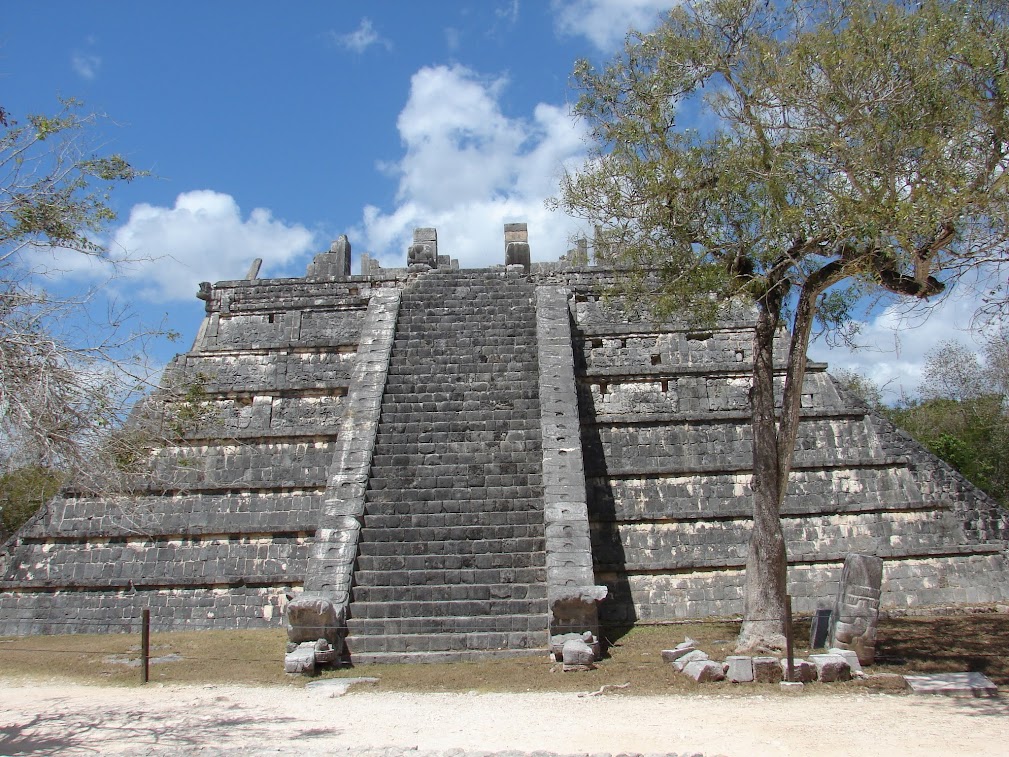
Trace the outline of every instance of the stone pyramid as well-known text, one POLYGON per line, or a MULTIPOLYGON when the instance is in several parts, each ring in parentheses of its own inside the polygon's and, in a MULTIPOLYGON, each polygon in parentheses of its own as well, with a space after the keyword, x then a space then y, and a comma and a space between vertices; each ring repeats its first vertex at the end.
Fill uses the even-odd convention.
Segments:
MULTIPOLYGON (((748 385, 751 325, 744 312, 701 330, 682 320, 659 324, 606 305, 602 295, 614 272, 565 262, 531 265, 524 224, 505 228, 505 266, 470 272, 439 253, 434 229, 418 229, 404 269, 384 269, 364 255, 360 275, 350 276, 350 245, 343 239, 315 258, 303 279, 248 279, 201 285, 207 315, 190 351, 174 359, 150 405, 165 418, 178 417, 199 387, 197 421, 153 454, 150 481, 135 496, 97 499, 66 491, 47 505, 0 550, 0 634, 128 631, 147 607, 156 629, 275 627, 291 599, 306 593, 328 597, 345 612, 351 661, 437 660, 541 651, 553 633, 635 623, 741 613, 743 568, 750 522, 748 385)), ((1009 516, 993 500, 836 387, 823 364, 812 363, 806 378, 801 431, 783 516, 789 556, 789 589, 798 613, 832 601, 846 554, 859 551, 884 559, 882 606, 958 605, 1009 600, 1009 516)))

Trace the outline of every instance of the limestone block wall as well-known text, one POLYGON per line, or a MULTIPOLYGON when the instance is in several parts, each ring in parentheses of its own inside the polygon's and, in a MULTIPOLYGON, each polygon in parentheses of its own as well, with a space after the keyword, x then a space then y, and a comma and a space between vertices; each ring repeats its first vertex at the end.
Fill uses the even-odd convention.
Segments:
MULTIPOLYGON (((707 329, 676 321, 657 325, 646 314, 630 318, 601 299, 599 281, 584 274, 568 274, 580 400, 593 555, 597 580, 608 585, 610 596, 600 609, 603 624, 741 613, 742 580, 751 522, 751 439, 748 399, 752 352, 750 322, 742 311, 707 329)), ((790 561, 789 584, 796 611, 811 611, 834 596, 845 554, 861 550, 885 559, 883 605, 942 604, 1009 598, 1004 544, 989 540, 1003 538, 1004 511, 987 509, 965 493, 966 482, 953 480, 946 469, 921 459, 913 442, 900 439, 837 390, 822 364, 811 364, 802 395, 803 414, 783 517, 790 561), (970 577, 983 564, 988 573, 970 577)))
POLYGON ((227 628, 280 624, 285 603, 305 582, 311 540, 316 531, 344 415, 353 398, 349 394, 362 340, 370 337, 361 331, 373 295, 400 287, 395 277, 325 279, 291 279, 221 282, 203 292, 208 313, 190 352, 177 358, 166 371, 145 423, 170 440, 149 459, 150 473, 135 496, 92 498, 67 492, 52 502, 6 548, 0 563, 0 633, 118 631, 149 606, 155 628, 227 628))

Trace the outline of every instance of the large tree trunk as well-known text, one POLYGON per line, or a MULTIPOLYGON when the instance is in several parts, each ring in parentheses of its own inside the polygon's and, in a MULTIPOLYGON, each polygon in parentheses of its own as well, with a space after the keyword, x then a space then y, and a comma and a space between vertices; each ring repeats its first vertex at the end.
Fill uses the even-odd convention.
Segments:
POLYGON ((781 467, 775 409, 773 349, 779 309, 775 304, 763 301, 758 304, 758 319, 753 338, 753 382, 751 390, 751 409, 753 457, 753 523, 746 566, 744 597, 745 602, 744 619, 737 645, 740 652, 775 651, 785 648, 784 630, 787 562, 786 549, 779 516, 783 495, 781 467))
POLYGON ((758 300, 758 317, 753 339, 753 382, 751 390, 751 405, 753 464, 753 524, 746 566, 744 597, 744 619, 737 646, 740 651, 775 651, 785 649, 785 616, 787 597, 787 553, 780 520, 780 510, 787 489, 801 413, 801 394, 807 363, 807 352, 818 297, 827 288, 843 278, 844 270, 841 261, 834 261, 811 273, 798 293, 783 385, 780 422, 776 417, 774 390, 774 339, 780 319, 786 283, 772 278, 767 293, 758 300))

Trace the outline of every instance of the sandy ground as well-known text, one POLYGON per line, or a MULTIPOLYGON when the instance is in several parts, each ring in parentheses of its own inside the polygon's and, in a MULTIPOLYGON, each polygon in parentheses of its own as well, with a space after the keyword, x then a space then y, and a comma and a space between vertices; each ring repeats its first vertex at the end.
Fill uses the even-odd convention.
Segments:
POLYGON ((1005 755, 1009 749, 1009 703, 1003 698, 981 700, 918 696, 788 694, 780 696, 639 697, 609 694, 594 697, 571 694, 409 694, 369 692, 367 686, 354 687, 344 696, 293 688, 227 686, 118 688, 49 683, 42 685, 0 680, 0 754, 159 754, 323 754, 374 747, 403 747, 424 750, 548 751, 559 753, 668 753, 740 756, 837 755, 1005 755))

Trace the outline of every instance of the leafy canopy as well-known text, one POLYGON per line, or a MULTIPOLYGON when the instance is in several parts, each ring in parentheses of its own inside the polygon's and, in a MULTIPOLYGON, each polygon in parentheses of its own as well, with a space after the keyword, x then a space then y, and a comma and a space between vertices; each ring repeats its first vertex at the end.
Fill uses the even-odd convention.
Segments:
POLYGON ((770 292, 782 303, 797 285, 816 295, 845 280, 848 289, 830 291, 818 314, 829 325, 842 322, 857 296, 879 288, 920 298, 938 293, 950 279, 981 261, 999 260, 1007 229, 1008 44, 1005 4, 984 2, 884 2, 880 0, 798 0, 786 3, 716 0, 679 5, 654 33, 629 35, 625 53, 602 70, 583 60, 575 68, 575 83, 582 93, 575 111, 589 126, 596 150, 582 171, 566 177, 558 204, 595 225, 597 258, 657 275, 664 309, 711 307, 707 292, 762 300, 770 292))

